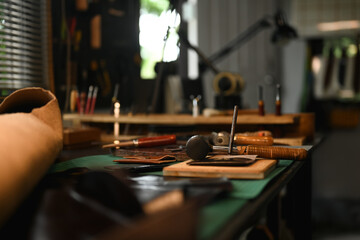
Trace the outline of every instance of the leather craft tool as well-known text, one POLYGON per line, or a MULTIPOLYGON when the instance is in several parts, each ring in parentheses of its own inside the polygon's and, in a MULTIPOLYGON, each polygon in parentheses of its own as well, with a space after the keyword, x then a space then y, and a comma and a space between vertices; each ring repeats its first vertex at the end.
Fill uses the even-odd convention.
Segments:
MULTIPOLYGON (((274 138, 270 136, 245 135, 241 133, 237 133, 234 137, 234 144, 237 145, 259 145, 264 146, 281 145, 298 146, 302 145, 302 141, 301 138, 274 138)), ((221 132, 217 133, 213 132, 210 137, 209 140, 212 145, 219 146, 227 146, 229 143, 229 137, 230 139, 229 133, 225 132, 221 132)))
POLYGON ((210 137, 209 140, 211 144, 218 146, 227 146, 229 145, 229 141, 230 137, 229 133, 225 131, 223 131, 218 133, 216 132, 212 132, 210 137))
POLYGON ((236 104, 234 107, 233 117, 232 121, 230 137, 229 142, 228 154, 230 155, 232 154, 232 150, 233 146, 234 138, 236 123, 237 119, 238 107, 236 104))
POLYGON ((176 142, 176 135, 164 135, 162 136, 150 137, 146 137, 132 140, 132 141, 121 142, 112 144, 108 144, 101 146, 104 148, 108 148, 127 147, 150 147, 168 145, 175 144, 176 142))
POLYGON ((84 113, 82 111, 81 104, 80 95, 79 91, 77 91, 76 98, 77 110, 79 114, 80 114, 84 113))
POLYGON ((282 114, 281 109, 281 105, 280 90, 281 92, 280 84, 277 84, 276 87, 276 100, 275 104, 276 108, 275 115, 280 116, 282 114))
MULTIPOLYGON (((235 134, 234 136, 233 143, 236 145, 261 145, 270 146, 274 144, 274 139, 270 136, 257 136, 255 135, 249 136, 241 134, 235 134)), ((223 131, 218 133, 214 132, 213 132, 209 138, 209 142, 213 145, 218 146, 229 146, 230 138, 231 138, 229 134, 229 133, 223 131)))
MULTIPOLYGON (((260 146, 251 145, 247 146, 241 146, 235 147, 231 150, 236 154, 251 155, 257 155, 262 158, 278 159, 297 160, 302 160, 306 159, 307 155, 307 150, 300 148, 293 148, 273 146, 260 146)), ((186 152, 188 156, 194 160, 204 160, 210 152, 224 152, 228 151, 228 148, 224 146, 211 146, 202 136, 196 135, 189 139, 186 145, 186 152)))
POLYGON ((186 153, 191 159, 196 160, 202 160, 206 157, 208 153, 212 151, 213 149, 210 144, 207 143, 203 136, 198 135, 194 135, 187 141, 186 146, 186 153))
POLYGON ((90 110, 92 97, 93 91, 93 87, 91 84, 89 87, 87 98, 85 112, 85 114, 88 114, 90 110))
POLYGON ((261 131, 249 132, 238 133, 235 135, 244 136, 272 136, 272 132, 271 131, 263 130, 259 130, 261 131))
MULTIPOLYGON (((186 146, 186 153, 191 159, 196 160, 202 160, 211 152, 220 152, 224 153, 229 151, 227 146, 214 146, 208 143, 207 139, 205 137, 198 135, 194 135, 187 141, 186 146)), ((237 150, 234 147, 233 150, 237 150)))
POLYGON ((259 96, 258 105, 258 113, 260 116, 264 116, 265 114, 264 105, 263 94, 263 90, 262 86, 259 86, 259 93, 257 94, 259 94, 258 98, 259 96))
POLYGON ((70 98, 70 110, 71 112, 75 112, 76 108, 77 100, 77 92, 74 88, 72 91, 71 89, 70 98))
POLYGON ((268 136, 244 136, 236 134, 234 138, 234 143, 237 145, 256 145, 269 146, 273 145, 274 141, 274 140, 272 137, 268 136))
POLYGON ((98 88, 99 87, 95 86, 92 96, 90 111, 90 114, 93 114, 94 112, 96 102, 98 90, 98 88))
POLYGON ((238 146, 237 148, 239 152, 239 154, 242 154, 257 155, 262 158, 278 159, 297 160, 305 160, 307 156, 307 152, 305 149, 299 148, 289 148, 285 147, 269 146, 258 146, 250 145, 248 146, 238 146))
MULTIPOLYGON (((271 137, 272 135, 270 131, 258 131, 256 132, 255 132, 236 133, 234 137, 234 144, 237 145, 272 145, 275 143, 275 139, 271 137)), ((229 133, 225 131, 220 131, 222 132, 212 132, 209 138, 209 140, 212 145, 219 146, 228 146, 229 144, 230 135, 229 133)))

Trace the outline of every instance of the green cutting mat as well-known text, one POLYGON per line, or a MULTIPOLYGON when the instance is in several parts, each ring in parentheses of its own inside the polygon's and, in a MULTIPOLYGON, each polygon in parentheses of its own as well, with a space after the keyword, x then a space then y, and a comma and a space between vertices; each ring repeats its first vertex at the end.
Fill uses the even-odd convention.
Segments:
MULTIPOLYGON (((114 166, 129 167, 138 166, 142 164, 121 164, 112 161, 121 158, 121 157, 110 155, 95 155, 77 158, 65 162, 57 163, 52 166, 49 171, 51 173, 64 171, 68 169, 80 167, 86 167, 92 170, 104 170, 104 167, 114 166)), ((292 161, 288 160, 280 160, 277 167, 265 178, 260 180, 231 180, 234 190, 231 195, 231 197, 248 199, 255 198, 263 189, 269 181, 290 165, 292 161)), ((161 175, 163 172, 153 172, 145 174, 152 174, 161 175)))
MULTIPOLYGON (((280 160, 277 165, 277 166, 266 178, 259 180, 231 180, 234 189, 228 198, 221 199, 206 206, 200 213, 200 223, 198 235, 198 239, 209 239, 217 232, 218 232, 227 221, 230 218, 249 200, 258 196, 270 181, 293 162, 289 160, 280 160)), ((92 170, 104 170, 104 167, 112 166, 127 167, 139 166, 139 164, 121 164, 112 161, 121 158, 113 155, 94 155, 74 159, 64 162, 54 164, 50 169, 49 173, 64 171, 71 168, 82 167, 86 167, 92 170)), ((152 174, 161 175, 163 172, 153 172, 145 174, 152 174)))

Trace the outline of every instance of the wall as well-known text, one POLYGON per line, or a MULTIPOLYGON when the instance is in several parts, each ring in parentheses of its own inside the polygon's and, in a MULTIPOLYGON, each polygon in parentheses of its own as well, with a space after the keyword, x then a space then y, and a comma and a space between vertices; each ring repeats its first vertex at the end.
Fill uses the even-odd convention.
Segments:
MULTIPOLYGON (((222 71, 228 71, 238 73, 245 79, 246 86, 242 94, 243 104, 244 108, 257 108, 258 92, 258 84, 264 85, 265 108, 267 112, 274 112, 275 86, 277 82, 281 82, 280 73, 281 56, 278 47, 270 43, 271 31, 269 28, 259 33, 238 49, 234 51, 215 65, 222 71)), ((198 34, 199 48, 208 56, 218 51, 227 43, 241 33, 258 20, 266 15, 275 13, 276 7, 276 1, 260 0, 244 0, 240 1, 234 0, 198 0, 198 34)), ((209 71, 207 71, 203 79, 204 89, 206 94, 205 99, 208 106, 214 107, 214 92, 212 85, 214 74, 209 71)))

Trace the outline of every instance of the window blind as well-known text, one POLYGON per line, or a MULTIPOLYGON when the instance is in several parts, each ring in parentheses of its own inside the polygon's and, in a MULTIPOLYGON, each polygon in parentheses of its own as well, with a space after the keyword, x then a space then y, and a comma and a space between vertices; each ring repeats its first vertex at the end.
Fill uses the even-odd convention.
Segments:
POLYGON ((13 90, 25 87, 35 86, 47 88, 48 67, 47 21, 46 0, 0 0, 0 88, 3 95, 5 90, 13 90))

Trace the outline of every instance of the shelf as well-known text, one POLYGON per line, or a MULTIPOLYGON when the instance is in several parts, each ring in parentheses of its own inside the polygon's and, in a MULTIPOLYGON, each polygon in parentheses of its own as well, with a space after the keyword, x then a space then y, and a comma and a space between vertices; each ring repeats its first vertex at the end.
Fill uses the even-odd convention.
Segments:
MULTIPOLYGON (((203 116, 193 117, 192 115, 178 114, 152 114, 144 115, 146 114, 132 115, 121 115, 117 118, 109 114, 91 114, 87 115, 73 114, 63 114, 63 120, 68 120, 78 122, 112 123, 117 122, 121 123, 136 124, 143 124, 166 125, 206 125, 223 124, 227 125, 232 123, 232 116, 215 116, 207 117, 203 116)), ((255 115, 239 115, 237 119, 237 124, 270 124, 274 125, 281 124, 294 124, 300 116, 297 115, 287 114, 282 116, 268 115, 263 116, 255 115)))
MULTIPOLYGON (((207 132, 211 132, 230 131, 232 122, 232 115, 226 115, 206 117, 202 116, 194 117, 189 114, 150 114, 120 115, 118 119, 109 114, 94 114, 82 115, 75 113, 63 114, 63 120, 75 127, 85 125, 105 127, 104 124, 111 128, 111 124, 117 122, 121 125, 125 125, 122 129, 122 135, 140 134, 148 134, 150 132, 184 133, 188 132, 200 134, 207 132), (149 128, 150 124, 153 127, 149 128)), ((274 137, 281 138, 303 138, 310 143, 314 139, 315 127, 315 118, 313 113, 297 113, 295 114, 286 114, 279 116, 272 114, 268 114, 261 116, 254 114, 239 114, 237 120, 236 131, 241 132, 249 131, 268 130, 272 132, 274 137)))

